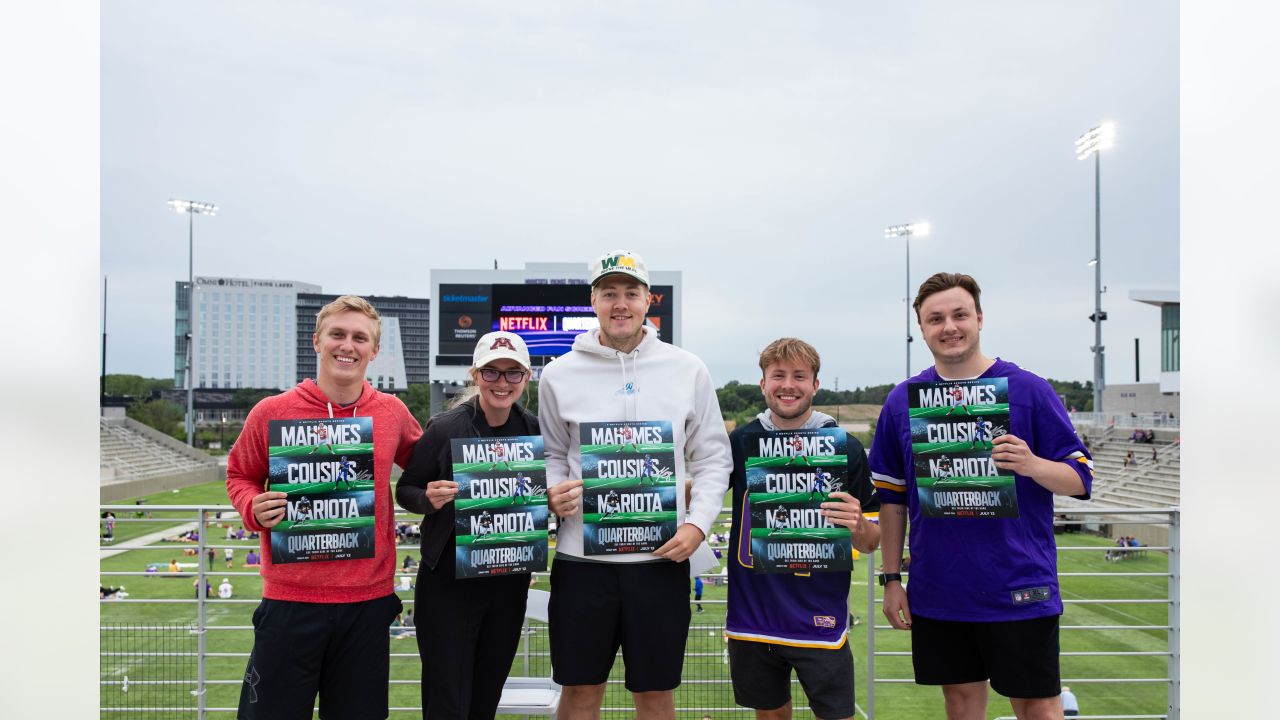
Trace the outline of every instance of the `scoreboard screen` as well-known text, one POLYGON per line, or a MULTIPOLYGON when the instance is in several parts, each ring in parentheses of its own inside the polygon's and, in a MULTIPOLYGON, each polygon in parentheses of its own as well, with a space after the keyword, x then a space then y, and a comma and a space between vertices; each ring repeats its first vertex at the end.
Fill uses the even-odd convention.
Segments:
MULTIPOLYGON (((465 356, 469 362, 476 340, 488 331, 503 330, 513 332, 525 341, 532 357, 555 357, 570 351, 575 336, 599 326, 590 302, 590 286, 585 284, 440 284, 439 292, 438 356, 465 356)), ((656 328, 662 341, 672 342, 673 285, 655 285, 650 288, 650 307, 646 323, 656 328)))

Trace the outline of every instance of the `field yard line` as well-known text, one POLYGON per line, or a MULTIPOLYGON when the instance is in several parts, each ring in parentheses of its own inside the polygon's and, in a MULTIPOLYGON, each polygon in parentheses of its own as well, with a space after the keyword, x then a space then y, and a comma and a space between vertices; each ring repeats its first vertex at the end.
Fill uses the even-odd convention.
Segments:
MULTIPOLYGON (((1114 606, 1107 606, 1109 612, 1119 614, 1131 619, 1143 625, 1148 625, 1147 619, 1133 615, 1114 606)), ((1063 592, 1060 587, 1060 593, 1065 596, 1069 595, 1074 599, 1083 599, 1085 596, 1069 591, 1063 592)))
MULTIPOLYGON (((165 538, 187 532, 196 528, 196 523, 192 522, 128 540, 128 544, 141 544, 148 545, 161 541, 165 538)), ((115 548, 111 549, 103 549, 100 555, 100 559, 105 559, 126 552, 131 552, 130 548, 115 548)), ((183 543, 181 547, 188 547, 196 543, 183 543)))

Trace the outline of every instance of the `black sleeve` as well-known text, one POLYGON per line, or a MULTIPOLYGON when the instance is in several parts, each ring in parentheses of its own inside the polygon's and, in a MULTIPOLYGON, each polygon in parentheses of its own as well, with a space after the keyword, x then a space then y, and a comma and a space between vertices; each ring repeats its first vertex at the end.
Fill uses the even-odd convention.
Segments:
POLYGON ((431 422, 415 446, 408 465, 404 470, 396 485, 395 492, 396 502, 404 509, 410 512, 429 516, 437 511, 426 498, 426 489, 428 483, 441 478, 440 468, 443 454, 448 455, 449 439, 445 437, 440 422, 431 422))
POLYGON ((878 512, 880 507, 878 495, 874 491, 873 485, 870 475, 866 454, 862 445, 855 437, 850 434, 847 438, 848 464, 848 479, 851 495, 859 501, 862 512, 878 512))

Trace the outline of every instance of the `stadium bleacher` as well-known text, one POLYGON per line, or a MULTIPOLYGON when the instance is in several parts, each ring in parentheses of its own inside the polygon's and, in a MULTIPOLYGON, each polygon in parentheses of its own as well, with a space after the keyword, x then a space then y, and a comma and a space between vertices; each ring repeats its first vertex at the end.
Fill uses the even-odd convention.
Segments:
POLYGON ((1091 452, 1094 464, 1093 505, 1110 505, 1133 508, 1178 506, 1180 501, 1180 443, 1175 439, 1158 437, 1154 443, 1133 442, 1119 431, 1113 430, 1091 436, 1091 452), (1129 452, 1133 454, 1134 462, 1126 467, 1125 459, 1129 452), (1153 448, 1157 456, 1152 460, 1153 448))
POLYGON ((219 470, 218 461, 129 418, 100 418, 100 449, 101 485, 104 500, 138 494, 163 487, 173 487, 216 479, 219 470))

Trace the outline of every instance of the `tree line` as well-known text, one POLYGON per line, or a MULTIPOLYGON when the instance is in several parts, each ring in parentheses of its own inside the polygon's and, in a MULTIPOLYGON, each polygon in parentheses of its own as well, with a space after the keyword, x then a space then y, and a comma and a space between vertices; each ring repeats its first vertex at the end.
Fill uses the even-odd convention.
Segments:
MULTIPOLYGON (((180 440, 185 440, 184 416, 186 407, 161 396, 162 391, 174 389, 173 378, 144 378, 138 375, 116 374, 106 376, 106 393, 113 396, 127 396, 133 399, 125 411, 129 417, 180 440)), ((739 425, 746 424, 766 408, 759 385, 731 380, 716 391, 722 414, 726 420, 739 425)), ((894 385, 883 384, 838 391, 821 388, 815 396, 814 404, 821 406, 863 404, 882 406, 894 385)), ((1090 412, 1093 407, 1093 382, 1047 380, 1068 409, 1090 412)), ((425 425, 430 418, 430 387, 426 384, 415 384, 399 395, 419 423, 425 425)), ((275 394, 277 390, 244 388, 236 391, 233 401, 237 408, 249 409, 264 397, 275 394)), ((526 408, 536 414, 538 405, 538 383, 530 382, 523 402, 526 408)), ((199 431, 197 438, 205 443, 218 439, 222 428, 204 428, 199 431)), ((239 434, 240 424, 225 427, 226 449, 239 434)))

